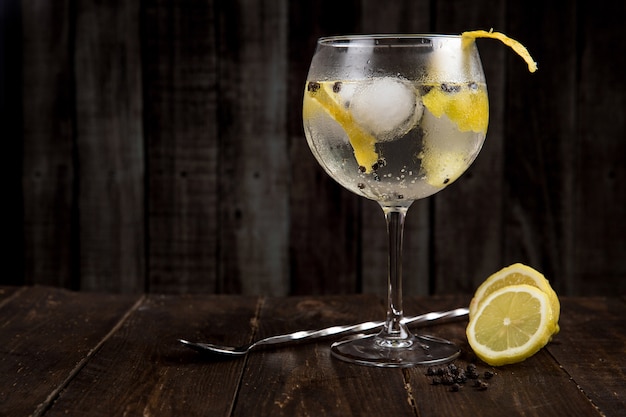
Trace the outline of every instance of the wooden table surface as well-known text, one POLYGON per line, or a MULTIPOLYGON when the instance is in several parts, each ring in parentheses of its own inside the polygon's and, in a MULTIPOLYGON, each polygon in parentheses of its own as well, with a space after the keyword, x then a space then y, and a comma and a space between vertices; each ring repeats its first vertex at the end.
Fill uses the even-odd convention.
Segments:
MULTIPOLYGON (((464 336, 465 320, 428 327, 420 331, 452 339, 461 345, 463 353, 454 363, 460 368, 474 362, 482 377, 487 370, 495 373, 483 391, 466 382, 456 393, 447 385, 434 385, 425 367, 402 369, 383 369, 347 364, 330 357, 328 340, 258 351, 237 359, 219 359, 192 351, 176 342, 179 337, 237 345, 277 333, 383 318, 384 307, 377 297, 367 295, 275 298, 209 295, 120 295, 83 293, 38 286, 34 287, 0 287, 0 416, 322 416, 520 416, 626 416, 626 405, 626 301, 622 298, 562 298, 561 333, 541 352, 520 364, 492 368, 473 358, 464 336)), ((454 308, 468 304, 467 296, 408 298, 405 302, 406 314, 454 308)))

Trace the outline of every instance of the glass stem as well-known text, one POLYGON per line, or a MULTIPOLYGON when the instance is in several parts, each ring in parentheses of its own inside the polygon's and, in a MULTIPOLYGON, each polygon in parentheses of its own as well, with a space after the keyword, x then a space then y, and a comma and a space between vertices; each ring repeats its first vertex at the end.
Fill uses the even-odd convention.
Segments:
POLYGON ((408 207, 390 207, 382 206, 385 216, 389 242, 388 277, 387 315, 385 325, 379 336, 379 340, 384 339, 390 346, 395 345, 399 342, 405 341, 411 336, 406 326, 401 323, 403 316, 402 293, 402 252, 404 223, 408 207))

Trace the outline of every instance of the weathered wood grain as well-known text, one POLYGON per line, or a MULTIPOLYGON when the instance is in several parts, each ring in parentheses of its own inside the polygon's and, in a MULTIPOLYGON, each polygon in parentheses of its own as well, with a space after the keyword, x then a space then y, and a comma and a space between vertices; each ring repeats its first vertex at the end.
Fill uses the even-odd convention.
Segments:
POLYGON ((144 138, 142 118, 142 78, 139 31, 140 27, 139 12, 140 2, 123 0, 107 2, 79 0, 75 7, 73 66, 75 100, 76 151, 74 165, 78 179, 74 197, 77 201, 76 222, 80 247, 73 256, 78 259, 80 274, 80 289, 119 292, 142 292, 145 288, 145 246, 144 177, 145 171, 144 138))
POLYGON ((221 289, 225 292, 251 294, 269 294, 284 295, 290 292, 288 259, 289 253, 289 182, 288 138, 286 130, 288 78, 288 1, 252 2, 240 1, 218 2, 220 63, 219 68, 220 122, 219 186, 218 193, 220 229, 219 277, 221 289))
POLYGON ((0 289, 0 304, 8 302, 9 299, 25 289, 23 288, 25 287, 9 286, 1 286, 0 289))
POLYGON ((23 83, 22 87, 23 123, 23 156, 21 177, 23 190, 23 244, 24 262, 23 283, 42 283, 77 289, 80 276, 75 263, 78 247, 78 210, 75 192, 79 175, 75 166, 76 150, 74 117, 75 113, 73 67, 73 24, 69 1, 43 2, 24 0, 22 4, 22 39, 23 83))
POLYGON ((146 152, 147 210, 145 220, 149 232, 146 252, 148 268, 147 289, 154 293, 219 292, 217 262, 219 243, 218 203, 221 191, 218 178, 219 136, 218 50, 216 34, 217 19, 214 2, 147 1, 143 3, 142 20, 142 46, 144 123, 146 152))
MULTIPOLYGON (((416 330, 451 340, 461 346, 461 356, 453 362, 456 366, 466 368, 469 363, 475 364, 483 380, 489 384, 488 390, 481 391, 472 386, 472 380, 463 384, 458 392, 450 392, 450 386, 432 384, 432 378, 425 376, 425 368, 421 367, 405 370, 405 377, 420 416, 517 415, 521 414, 534 416, 563 415, 597 416, 598 412, 591 401, 577 386, 578 381, 572 381, 569 373, 564 370, 570 368, 556 358, 551 357, 553 345, 571 346, 569 342, 562 342, 559 335, 554 342, 534 356, 521 363, 496 368, 486 365, 475 357, 465 335, 467 319, 416 330), (483 375, 486 370, 496 373, 492 379, 486 380, 483 375)), ((409 297, 406 302, 408 312, 415 314, 414 308, 418 308, 418 312, 446 310, 466 305, 470 299, 466 297, 447 297, 437 298, 409 297)), ((563 313, 569 316, 568 321, 577 322, 580 317, 567 310, 563 313)), ((614 383, 607 379, 607 383, 599 383, 603 388, 614 383)), ((611 361, 613 357, 608 357, 607 362, 611 361)), ((615 320, 616 315, 609 315, 615 320)), ((601 345, 606 346, 606 340, 601 345)))
MULTIPOLYGON (((233 416, 267 415, 276 416, 352 416, 377 415, 413 416, 414 412, 405 389, 402 373, 398 368, 394 370, 356 366, 338 361, 331 357, 329 339, 318 342, 255 353, 248 358, 233 416), (372 383, 384 379, 384 384, 372 383)), ((338 324, 380 319, 384 316, 384 310, 376 297, 328 297, 310 298, 271 299, 266 302, 260 312, 260 324, 258 338, 306 328, 319 328, 338 324)))
MULTIPOLYGON (((547 352, 543 351, 519 365, 496 369, 480 364, 476 366, 482 376, 486 370, 496 373, 493 378, 484 381, 490 384, 485 391, 477 390, 470 382, 463 384, 458 392, 451 392, 450 386, 432 385, 431 378, 428 378, 416 369, 409 370, 414 396, 423 400, 416 402, 420 415, 428 416, 503 415, 552 416, 566 415, 589 416, 599 416, 598 412, 590 401, 558 366, 547 352), (558 390, 553 388, 559 386, 558 390)), ((456 361, 456 365, 466 367, 468 362, 461 359, 456 361)))
POLYGON ((414 205, 407 216, 405 243, 405 294, 471 292, 489 273, 518 260, 543 271, 561 295, 624 293, 626 252, 624 212, 626 194, 625 125, 624 43, 610 41, 621 38, 625 2, 476 1, 469 7, 463 1, 396 1, 383 5, 371 0, 289 2, 177 0, 119 1, 65 0, 47 4, 25 0, 2 1, 1 57, 7 59, 0 72, 5 153, 7 217, 4 237, 12 249, 7 254, 12 272, 0 278, 2 284, 47 284, 62 287, 122 292, 304 294, 367 292, 385 294, 387 243, 380 207, 341 188, 317 165, 304 139, 301 117, 302 90, 317 38, 322 35, 374 32, 458 32, 476 28, 500 30, 523 42, 539 63, 539 72, 530 75, 517 55, 496 41, 478 40, 492 104, 490 127, 484 149, 468 172, 442 193, 414 205))
POLYGON ((538 63, 538 72, 529 74, 526 67, 514 54, 509 57, 507 82, 508 100, 506 117, 505 176, 506 183, 504 212, 505 238, 503 242, 506 263, 524 262, 543 272, 559 293, 567 293, 567 276, 571 276, 577 262, 571 245, 574 240, 572 219, 574 176, 577 170, 573 158, 580 149, 574 138, 576 129, 576 90, 578 81, 575 69, 576 65, 577 20, 581 15, 574 7, 564 8, 562 3, 543 4, 536 0, 534 7, 542 7, 542 14, 533 13, 533 7, 517 4, 508 9, 510 15, 520 16, 520 21, 509 17, 511 30, 521 39, 527 39, 525 43, 538 63), (558 28, 549 38, 542 35, 551 28, 558 28), (536 22, 531 26, 522 22, 529 20, 536 22))
MULTIPOLYGON (((329 348, 332 339, 259 350, 241 358, 227 360, 194 352, 175 341, 181 337, 233 345, 284 332, 377 319, 385 314, 381 299, 375 296, 257 297, 214 295, 118 295, 74 292, 46 287, 2 287, 14 291, 0 306, 0 415, 163 416, 247 416, 254 415, 377 416, 382 415, 415 416, 520 415, 539 416, 622 416, 626 389, 621 361, 623 357, 626 304, 623 298, 562 298, 561 331, 546 348, 522 363, 494 368, 479 362, 470 351, 465 334, 466 319, 420 328, 413 331, 451 339, 460 345, 462 353, 455 365, 476 364, 479 372, 494 371, 487 390, 477 390, 467 383, 454 393, 446 385, 433 385, 425 367, 401 369, 379 369, 348 364, 331 358, 329 348)), ((410 315, 468 305, 469 295, 427 297, 407 297, 404 308, 410 315)))
POLYGON ((228 361, 200 355, 181 345, 176 339, 181 338, 237 345, 244 343, 250 339, 254 327, 257 304, 256 297, 243 297, 235 299, 219 296, 152 296, 145 300, 129 319, 114 333, 61 394, 45 416, 73 415, 106 416, 118 415, 135 416, 157 415, 162 416, 228 416, 239 385, 239 380, 245 361, 241 360, 228 361))
POLYGON ((22 285, 26 277, 24 260, 25 232, 23 177, 23 140, 24 134, 23 119, 24 115, 23 100, 23 86, 24 74, 22 61, 24 42, 20 42, 23 30, 21 0, 5 0, 0 3, 0 123, 2 127, 3 150, 1 161, 3 184, 3 194, 2 239, 5 259, 4 263, 7 274, 0 279, 3 285, 22 285))
POLYGON ((574 198, 572 202, 573 218, 571 222, 574 232, 571 257, 574 262, 567 280, 573 288, 569 293, 581 295, 626 293, 626 222, 624 218, 626 203, 626 78, 620 69, 626 65, 626 43, 611 41, 622 36, 614 30, 621 26, 626 16, 626 3, 603 0, 599 2, 582 2, 578 11, 579 20, 577 42, 576 74, 577 80, 576 132, 573 189, 574 198))
POLYGON ((72 292, 64 290, 41 287, 32 287, 0 306, 0 339, 2 343, 0 359, 0 373, 2 380, 0 391, 0 416, 42 415, 54 400, 58 394, 97 350, 100 344, 138 300, 137 296, 120 296, 72 292))
POLYGON ((594 298, 567 298, 562 301, 562 306, 560 324, 561 330, 547 349, 577 386, 579 390, 589 396, 594 405, 606 416, 616 416, 623 415, 626 408, 626 370, 622 362, 626 351, 626 339, 623 334, 623 329, 626 329, 626 301, 618 299, 594 298))

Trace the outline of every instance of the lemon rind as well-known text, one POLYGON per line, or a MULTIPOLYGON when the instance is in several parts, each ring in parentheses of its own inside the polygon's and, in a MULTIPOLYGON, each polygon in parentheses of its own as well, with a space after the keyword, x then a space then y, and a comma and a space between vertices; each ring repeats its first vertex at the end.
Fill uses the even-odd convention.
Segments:
POLYGON ((500 41, 514 50, 527 64, 528 68, 531 73, 537 71, 538 67, 537 63, 532 57, 526 47, 518 41, 509 37, 501 32, 494 32, 492 28, 490 31, 480 30, 468 31, 461 33, 463 45, 465 47, 471 43, 477 38, 487 38, 500 40, 500 41))
POLYGON ((482 303, 474 317, 470 319, 466 332, 469 343, 477 357, 489 364, 495 366, 500 366, 520 362, 534 355, 548 343, 554 331, 553 314, 551 304, 548 296, 539 288, 526 284, 518 284, 504 287, 495 291, 487 296, 484 303, 482 303), (486 307, 495 299, 505 293, 511 292, 525 292, 529 293, 540 301, 541 309, 546 314, 542 314, 538 329, 543 329, 543 331, 537 331, 527 342, 520 346, 500 351, 496 351, 479 342, 475 337, 475 327, 486 307))
POLYGON ((514 263, 498 271, 491 275, 478 287, 470 304, 470 318, 474 315, 480 306, 484 301, 486 289, 490 287, 497 281, 503 280, 508 276, 515 273, 525 275, 533 279, 537 285, 535 286, 546 293, 550 300, 556 325, 560 317, 560 304, 556 293, 550 284, 549 280, 540 272, 529 266, 522 263, 514 263))

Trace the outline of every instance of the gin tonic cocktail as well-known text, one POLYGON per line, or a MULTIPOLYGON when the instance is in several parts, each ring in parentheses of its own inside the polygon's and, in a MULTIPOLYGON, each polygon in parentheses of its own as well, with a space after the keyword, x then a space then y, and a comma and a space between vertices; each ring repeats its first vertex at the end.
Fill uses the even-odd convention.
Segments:
POLYGON ((348 362, 387 367, 400 367, 443 362, 454 359, 459 353, 458 347, 447 341, 429 336, 413 335, 402 322, 402 244, 404 217, 413 201, 432 195, 454 182, 474 161, 484 142, 488 121, 488 100, 484 74, 475 42, 464 43, 461 36, 433 35, 363 35, 320 38, 307 77, 303 105, 303 118, 306 137, 313 154, 327 173, 348 190, 379 203, 386 218, 389 240, 388 304, 386 325, 379 334, 337 342, 331 348, 333 355, 348 362))

